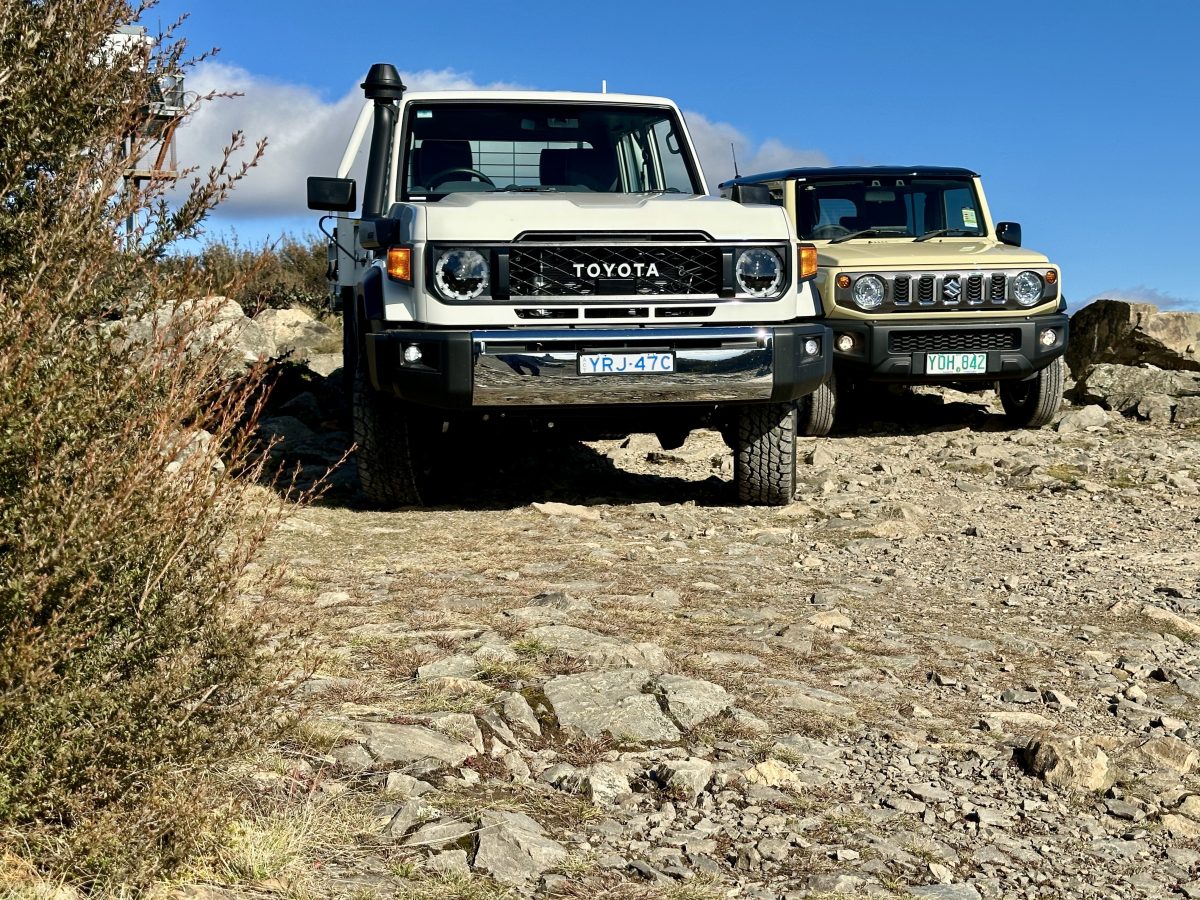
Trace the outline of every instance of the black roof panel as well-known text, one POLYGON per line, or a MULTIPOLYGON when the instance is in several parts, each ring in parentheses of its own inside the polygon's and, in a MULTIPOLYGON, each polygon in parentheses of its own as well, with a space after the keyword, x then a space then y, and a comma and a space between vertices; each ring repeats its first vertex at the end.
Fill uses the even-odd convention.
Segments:
POLYGON ((942 176, 947 177, 977 177, 977 173, 966 168, 932 166, 834 166, 830 167, 802 167, 752 175, 743 176, 721 183, 718 187, 724 187, 736 184, 754 184, 769 181, 792 179, 820 180, 875 176, 884 177, 942 176))

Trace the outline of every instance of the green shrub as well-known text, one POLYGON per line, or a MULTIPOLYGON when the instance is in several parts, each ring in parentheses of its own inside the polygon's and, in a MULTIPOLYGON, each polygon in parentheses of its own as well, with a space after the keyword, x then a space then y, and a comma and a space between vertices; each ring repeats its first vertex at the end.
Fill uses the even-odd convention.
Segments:
POLYGON ((192 332, 210 325, 211 311, 196 303, 140 345, 112 341, 108 322, 202 292, 202 272, 189 269, 164 279, 159 261, 174 241, 194 235, 205 215, 246 171, 224 159, 167 207, 161 183, 135 189, 123 183, 125 137, 132 135, 135 158, 151 144, 139 129, 157 72, 181 65, 182 43, 167 34, 148 57, 105 60, 105 37, 136 14, 126 0, 5 0, 0 5, 0 474, 0 858, 14 853, 52 876, 78 883, 145 884, 184 860, 220 799, 211 796, 212 768, 252 741, 268 697, 261 627, 241 595, 248 562, 273 523, 272 501, 250 485, 257 472, 247 462, 247 437, 254 425, 257 372, 232 382, 221 375, 222 347, 188 341, 192 332), (130 213, 138 224, 131 237, 121 227, 130 213))
POLYGON ((259 309, 301 307, 317 315, 325 310, 329 289, 326 273, 328 264, 326 242, 323 238, 310 237, 302 240, 290 235, 257 247, 247 247, 233 234, 222 238, 210 238, 198 254, 164 264, 168 271, 181 263, 191 265, 218 289, 226 285, 225 292, 251 315, 259 309))

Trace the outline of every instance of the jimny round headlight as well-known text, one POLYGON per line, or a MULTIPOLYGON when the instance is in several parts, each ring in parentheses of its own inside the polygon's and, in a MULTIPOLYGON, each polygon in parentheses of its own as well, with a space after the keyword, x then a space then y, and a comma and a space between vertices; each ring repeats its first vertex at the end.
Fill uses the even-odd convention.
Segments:
POLYGON ((437 288, 444 298, 455 300, 472 300, 484 293, 489 288, 489 266, 484 256, 476 250, 468 249, 451 249, 441 254, 434 265, 434 276, 437 288))
POLYGON ((1031 307, 1041 300, 1043 293, 1043 287, 1042 278, 1032 271, 1023 271, 1017 275, 1014 281, 1014 297, 1021 306, 1031 307))
POLYGON ((883 303, 885 292, 884 283, 880 277, 872 275, 865 275, 856 280, 853 290, 853 298, 856 305, 865 310, 872 310, 877 308, 883 303))
POLYGON ((744 293, 760 298, 769 296, 777 292, 783 281, 783 264, 778 254, 768 248, 753 248, 742 253, 738 258, 735 269, 735 276, 739 289, 744 293))

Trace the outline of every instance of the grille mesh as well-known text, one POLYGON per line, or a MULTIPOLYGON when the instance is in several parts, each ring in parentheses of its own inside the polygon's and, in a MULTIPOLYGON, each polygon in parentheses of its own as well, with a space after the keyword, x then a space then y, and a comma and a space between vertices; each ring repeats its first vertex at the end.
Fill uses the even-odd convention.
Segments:
POLYGON ((601 247, 576 245, 565 247, 533 247, 513 248, 510 255, 510 291, 513 296, 589 296, 607 293, 648 295, 713 295, 719 293, 721 285, 721 250, 716 247, 670 247, 636 246, 601 247), (658 274, 647 274, 652 265, 658 274), (603 289, 605 280, 613 287, 603 289))
POLYGON ((993 350, 1017 350, 1020 345, 1020 331, 1015 329, 994 329, 990 330, 965 330, 942 332, 892 332, 889 336, 889 352, 895 354, 921 352, 979 352, 993 350))
POLYGON ((992 275, 990 283, 989 299, 992 303, 1001 304, 1005 302, 1006 296, 1006 275, 1002 273, 997 273, 992 275))
POLYGON ((921 276, 918 282, 918 302, 924 304, 932 304, 934 300, 934 276, 921 276))
POLYGON ((893 303, 896 305, 908 305, 910 302, 910 277, 906 275, 900 275, 895 278, 893 292, 893 303))
POLYGON ((967 280, 966 289, 966 300, 968 304, 976 305, 982 303, 983 283, 983 275, 971 275, 967 280))

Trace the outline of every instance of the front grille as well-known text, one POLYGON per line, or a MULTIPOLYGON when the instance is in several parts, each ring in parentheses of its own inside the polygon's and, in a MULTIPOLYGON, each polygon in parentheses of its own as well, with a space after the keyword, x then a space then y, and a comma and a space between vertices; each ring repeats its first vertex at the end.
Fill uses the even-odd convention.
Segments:
POLYGON ((513 297, 635 295, 717 295, 721 288, 721 250, 714 246, 658 247, 652 246, 576 246, 513 247, 509 256, 509 289, 513 297))
POLYGON ((889 334, 889 353, 900 354, 923 352, 980 352, 994 350, 1017 350, 1020 345, 1020 332, 1016 329, 983 329, 941 332, 927 331, 914 332, 900 331, 889 334))
MULTIPOLYGON (((867 312, 877 314, 915 314, 958 311, 967 314, 985 314, 999 310, 1028 312, 1010 296, 1009 286, 1019 270, 1000 270, 940 271, 862 272, 839 272, 833 283, 835 301, 840 307, 860 310, 854 299, 854 288, 858 281, 867 277, 877 278, 885 282, 884 303, 867 312)), ((1057 289, 1049 288, 1042 302, 1057 299, 1057 289)))

